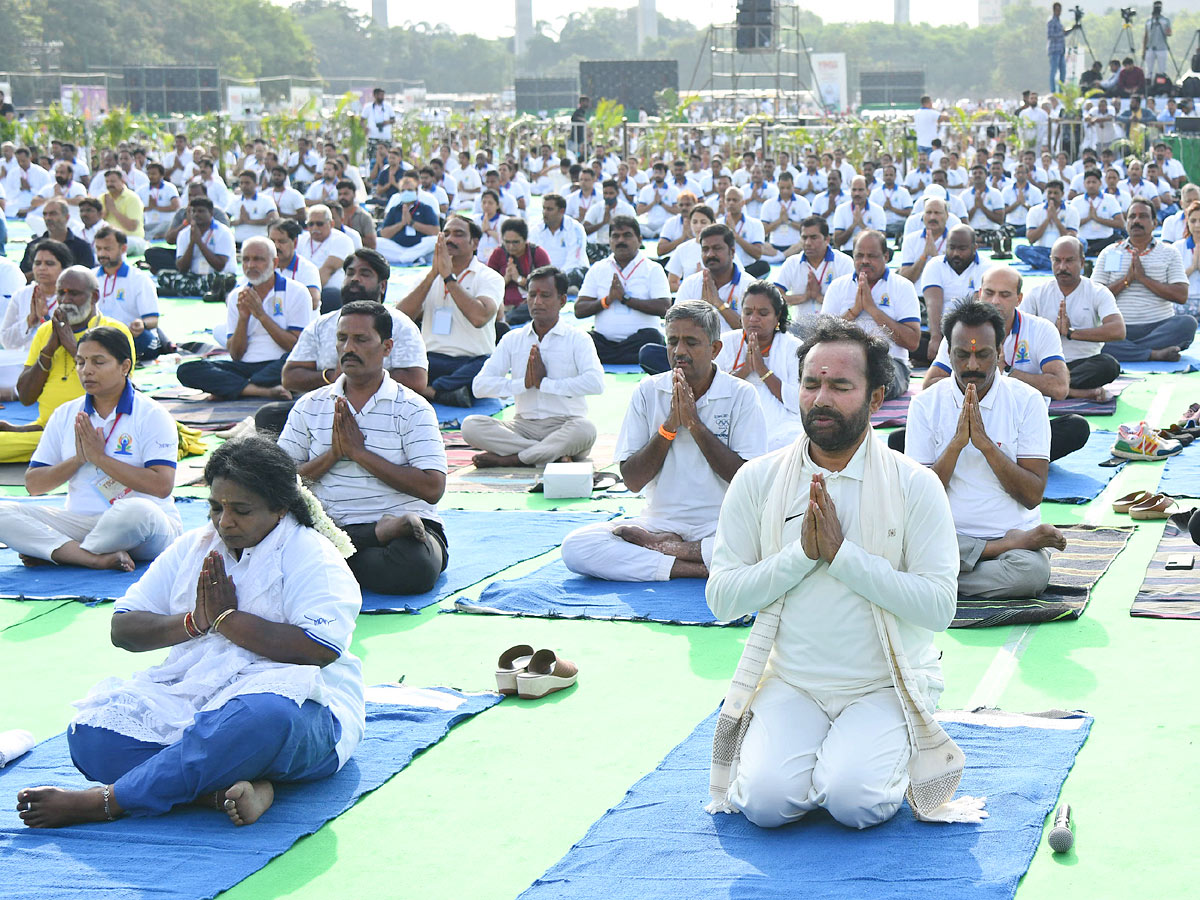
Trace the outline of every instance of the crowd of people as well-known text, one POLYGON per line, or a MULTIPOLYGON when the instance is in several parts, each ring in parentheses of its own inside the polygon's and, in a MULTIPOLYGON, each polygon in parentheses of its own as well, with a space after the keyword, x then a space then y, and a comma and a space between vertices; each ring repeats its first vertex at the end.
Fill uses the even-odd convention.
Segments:
MULTIPOLYGON (((756 612, 775 645, 732 765, 713 796, 766 828, 794 820, 820 805, 854 828, 886 821, 908 790, 914 723, 931 713, 941 689, 933 634, 950 624, 957 594, 1000 599, 1038 595, 1066 538, 1039 513, 1050 462, 1082 448, 1090 433, 1084 418, 1050 415, 1052 399, 1104 399, 1124 360, 1174 360, 1193 341, 1200 293, 1200 194, 1162 143, 1144 159, 1119 160, 1107 146, 1083 148, 1077 161, 1043 143, 1009 154, 1005 141, 949 148, 928 98, 917 120, 918 156, 909 164, 884 153, 852 164, 840 147, 808 148, 800 159, 754 147, 734 161, 692 144, 670 159, 623 158, 601 145, 582 158, 547 144, 508 154, 444 143, 431 160, 410 160, 390 138, 395 116, 380 92, 367 109, 372 162, 359 171, 333 143, 272 148, 259 139, 220 157, 179 138, 159 159, 130 146, 105 150, 95 176, 70 143, 56 146, 48 169, 31 148, 6 146, 0 166, 8 207, 32 232, 20 264, 0 259, 4 351, 20 362, 6 390, 40 412, 33 425, 0 424, 0 462, 29 462, 25 485, 34 496, 67 486, 65 509, 8 502, 0 512, 0 537, 28 563, 148 571, 115 608, 113 642, 130 650, 170 649, 165 663, 131 679, 101 683, 82 703, 69 737, 76 765, 102 787, 80 792, 31 787, 17 798, 26 823, 45 826, 160 813, 181 802, 209 804, 247 825, 269 808, 274 782, 323 778, 344 764, 363 732, 361 666, 347 650, 362 592, 423 594, 450 562, 452 540, 437 510, 447 487, 447 456, 432 403, 469 409, 478 398, 515 398, 514 416, 462 418, 476 467, 528 467, 588 459, 599 433, 618 431, 614 458, 626 487, 647 497, 640 515, 571 532, 560 548, 566 567, 581 575, 624 582, 706 577, 709 606, 723 620, 756 612), (202 296, 223 305, 210 324, 224 354, 182 362, 177 381, 216 400, 256 399, 255 433, 219 446, 206 467, 211 523, 184 535, 172 502, 177 428, 157 401, 135 389, 136 369, 173 347, 158 296, 202 296), (605 365, 644 370, 620 423, 590 418, 587 399, 605 392, 605 365), (927 368, 903 430, 878 438, 870 415, 909 392, 915 370, 927 368), (1018 268, 980 258, 1007 235, 1029 239, 1020 261, 1054 276, 1030 288, 1018 268), (428 268, 390 292, 394 266, 428 268)), ((919 817, 980 814, 919 795, 919 817)))

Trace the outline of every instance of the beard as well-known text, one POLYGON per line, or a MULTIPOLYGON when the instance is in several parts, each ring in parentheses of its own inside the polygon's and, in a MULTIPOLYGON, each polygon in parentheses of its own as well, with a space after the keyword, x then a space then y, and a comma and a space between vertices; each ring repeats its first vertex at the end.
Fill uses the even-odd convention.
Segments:
POLYGON ((260 286, 274 279, 275 273, 274 268, 267 268, 260 276, 252 277, 247 274, 247 279, 250 285, 256 287, 260 286))
POLYGON ((834 453, 846 450, 859 440, 870 425, 870 405, 868 399, 862 406, 848 417, 843 416, 834 409, 813 407, 803 417, 804 428, 813 444, 825 452, 834 453), (820 426, 813 424, 818 414, 832 419, 832 425, 820 426))
POLYGON ((371 301, 380 302, 380 297, 378 291, 371 293, 362 285, 356 282, 344 284, 341 291, 341 295, 343 304, 356 301, 371 301))
POLYGON ((59 305, 71 326, 77 326, 86 323, 90 317, 92 311, 90 306, 84 307, 77 306, 70 304, 63 303, 59 305))

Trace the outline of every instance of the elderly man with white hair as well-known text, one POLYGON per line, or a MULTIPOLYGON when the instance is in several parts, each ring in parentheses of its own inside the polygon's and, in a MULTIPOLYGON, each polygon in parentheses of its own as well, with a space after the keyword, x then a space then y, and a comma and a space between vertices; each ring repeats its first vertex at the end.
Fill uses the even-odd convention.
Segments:
POLYGON ((310 294, 304 286, 277 273, 275 269, 276 247, 267 237, 251 237, 242 247, 242 264, 245 280, 226 296, 229 360, 191 360, 179 366, 177 376, 182 385, 209 392, 217 399, 256 397, 289 400, 292 395, 281 385, 281 373, 288 354, 313 316, 310 294))

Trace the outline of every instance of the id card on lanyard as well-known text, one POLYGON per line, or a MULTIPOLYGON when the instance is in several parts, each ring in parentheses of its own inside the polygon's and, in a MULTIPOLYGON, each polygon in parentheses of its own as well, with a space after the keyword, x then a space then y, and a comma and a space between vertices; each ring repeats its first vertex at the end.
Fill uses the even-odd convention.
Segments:
MULTIPOLYGON (((132 490, 109 475, 98 469, 98 476, 94 483, 96 488, 110 506, 119 499, 132 493, 132 490)), ((116 429, 124 413, 118 413, 112 425, 104 439, 105 448, 107 453, 107 443, 116 429)))

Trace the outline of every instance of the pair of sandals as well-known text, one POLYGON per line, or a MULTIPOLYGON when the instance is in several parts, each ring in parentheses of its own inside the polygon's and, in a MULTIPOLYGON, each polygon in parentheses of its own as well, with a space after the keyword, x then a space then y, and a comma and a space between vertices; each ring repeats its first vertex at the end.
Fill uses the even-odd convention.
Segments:
POLYGON ((535 652, 530 644, 512 646, 500 655, 495 674, 498 691, 505 696, 518 696, 523 699, 537 699, 565 689, 577 683, 578 669, 575 663, 558 656, 553 650, 541 649, 535 652))
POLYGON ((1130 515, 1131 519, 1144 520, 1164 520, 1170 518, 1172 514, 1178 512, 1178 504, 1170 495, 1142 490, 1130 493, 1113 502, 1112 508, 1115 513, 1130 515))
POLYGON ((1193 426, 1189 426, 1185 424, 1174 423, 1157 431, 1158 436, 1164 440, 1173 440, 1178 442, 1184 447, 1190 445, 1195 439, 1200 430, 1193 426))

